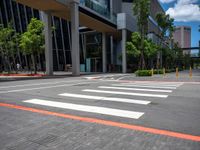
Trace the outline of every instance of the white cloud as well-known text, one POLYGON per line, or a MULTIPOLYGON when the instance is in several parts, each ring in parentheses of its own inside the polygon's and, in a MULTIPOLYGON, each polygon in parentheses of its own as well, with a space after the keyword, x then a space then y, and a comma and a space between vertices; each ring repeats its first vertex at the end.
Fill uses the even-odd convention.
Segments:
POLYGON ((158 0, 162 3, 170 3, 175 1, 177 0, 158 0))
POLYGON ((168 14, 177 21, 189 22, 192 21, 200 21, 200 9, 199 5, 195 4, 199 1, 197 0, 178 0, 176 4, 175 3, 174 8, 170 8, 165 12, 168 14))

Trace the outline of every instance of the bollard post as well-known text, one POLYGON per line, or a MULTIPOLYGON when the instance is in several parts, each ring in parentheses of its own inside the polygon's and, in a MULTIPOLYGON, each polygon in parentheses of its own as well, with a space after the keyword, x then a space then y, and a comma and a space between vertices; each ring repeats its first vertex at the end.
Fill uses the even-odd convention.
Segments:
POLYGON ((192 67, 190 65, 189 77, 192 78, 192 67))
POLYGON ((164 67, 163 69, 163 77, 167 76, 166 75, 166 72, 164 67))
POLYGON ((153 67, 151 71, 153 77, 154 74, 154 70, 153 67))
POLYGON ((176 69, 176 78, 178 78, 179 77, 178 66, 176 69))

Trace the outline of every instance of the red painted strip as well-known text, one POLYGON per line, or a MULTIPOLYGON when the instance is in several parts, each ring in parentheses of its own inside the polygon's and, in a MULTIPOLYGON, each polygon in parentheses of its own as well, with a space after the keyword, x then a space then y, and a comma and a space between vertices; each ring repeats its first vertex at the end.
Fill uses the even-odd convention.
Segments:
POLYGON ((0 74, 0 76, 20 76, 18 77, 23 76, 21 77, 26 76, 27 76, 30 77, 28 76, 33 77, 31 76, 36 77, 41 77, 46 75, 40 74, 0 74))
POLYGON ((105 120, 98 119, 92 118, 83 117, 71 115, 59 113, 49 111, 38 109, 27 107, 16 105, 4 103, 0 103, 0 107, 4 107, 21 110, 37 113, 45 115, 56 116, 58 117, 70 119, 82 121, 82 122, 95 123, 110 126, 116 127, 133 130, 145 132, 153 134, 155 134, 167 136, 183 139, 188 140, 200 142, 200 136, 197 136, 186 134, 175 132, 173 132, 165 130, 161 130, 153 128, 149 128, 141 126, 134 125, 122 123, 109 121, 105 120))

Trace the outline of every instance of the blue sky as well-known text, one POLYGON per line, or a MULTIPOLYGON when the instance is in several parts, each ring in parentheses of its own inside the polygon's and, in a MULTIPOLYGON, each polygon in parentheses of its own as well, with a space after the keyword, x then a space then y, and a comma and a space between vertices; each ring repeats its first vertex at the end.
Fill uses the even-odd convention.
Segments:
POLYGON ((197 47, 199 43, 200 37, 200 32, 198 32, 199 27, 200 23, 200 9, 199 4, 200 6, 200 0, 159 0, 162 6, 166 12, 168 14, 173 18, 175 19, 175 25, 178 26, 184 25, 187 26, 191 26, 192 30, 192 34, 191 45, 193 47, 197 47))

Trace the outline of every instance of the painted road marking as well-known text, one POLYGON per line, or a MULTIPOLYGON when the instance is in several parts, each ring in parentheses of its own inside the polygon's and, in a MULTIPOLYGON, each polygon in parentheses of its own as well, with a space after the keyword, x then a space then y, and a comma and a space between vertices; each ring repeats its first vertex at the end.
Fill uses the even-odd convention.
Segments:
POLYGON ((158 84, 156 83, 160 84, 164 84, 175 85, 182 85, 185 83, 183 82, 170 82, 156 81, 132 81, 135 83, 148 83, 149 84, 153 83, 158 84))
POLYGON ((112 86, 118 86, 125 87, 123 86, 128 87, 136 87, 149 88, 162 89, 176 89, 176 87, 170 87, 158 86, 144 85, 128 84, 112 84, 112 86))
POLYGON ((170 137, 174 137, 180 139, 190 140, 193 141, 200 142, 200 136, 198 136, 187 134, 176 132, 169 131, 165 130, 155 129, 157 128, 151 128, 135 125, 116 122, 105 120, 98 119, 94 118, 90 118, 65 114, 54 112, 38 109, 16 105, 4 103, 0 103, 0 107, 5 107, 7 108, 21 110, 36 113, 44 115, 54 116, 67 119, 71 119, 89 123, 94 123, 109 126, 115 127, 132 130, 135 131, 139 131, 153 134, 166 136, 170 137))
MULTIPOLYGON (((4 91, 0 91, 0 94, 11 93, 18 92, 29 91, 43 89, 47 89, 59 87, 64 87, 71 86, 79 84, 84 84, 89 82, 79 82, 81 83, 66 84, 60 85, 50 86, 42 87, 34 88, 24 89, 14 90, 4 91)), ((95 82, 90 82, 91 83, 97 83, 95 82)))
POLYGON ((129 99, 121 98, 111 97, 107 97, 93 96, 89 95, 75 94, 68 93, 65 93, 61 94, 58 95, 62 96, 71 97, 75 98, 86 99, 92 99, 96 100, 109 101, 117 102, 130 103, 139 104, 146 105, 152 102, 150 101, 145 101, 141 100, 129 99))
POLYGON ((25 87, 30 86, 43 85, 49 85, 61 83, 66 83, 73 82, 82 81, 80 80, 76 80, 72 81, 66 81, 52 82, 41 83, 29 84, 16 85, 12 86, 0 86, 0 89, 6 88, 19 87, 25 87))
POLYGON ((86 89, 81 91, 87 92, 102 93, 112 94, 127 95, 137 96, 152 97, 166 98, 169 96, 167 95, 150 94, 138 93, 121 92, 117 91, 111 91, 97 90, 86 89))
POLYGON ((125 83, 121 83, 119 84, 126 85, 139 85, 144 86, 142 85, 147 86, 154 86, 167 87, 178 87, 181 85, 176 85, 164 84, 160 84, 152 83, 154 84, 148 83, 130 83, 132 84, 128 83, 129 84, 125 83))
POLYGON ((53 107, 67 109, 79 111, 94 113, 108 115, 122 117, 127 118, 138 119, 145 113, 141 112, 129 111, 125 110, 115 109, 103 107, 99 107, 86 105, 81 105, 69 103, 57 102, 45 100, 36 99, 33 99, 24 101, 23 102, 34 104, 40 105, 53 107))
POLYGON ((173 85, 177 86, 175 85, 180 86, 178 85, 183 85, 183 83, 171 82, 156 82, 152 81, 152 82, 147 81, 149 82, 143 81, 139 82, 141 81, 137 82, 139 81, 134 81, 134 83, 145 84, 154 84, 167 85, 173 85))
POLYGON ((157 92, 163 92, 170 93, 173 91, 171 90, 163 90, 149 89, 134 88, 119 87, 114 87, 104 86, 100 86, 97 88, 108 89, 114 89, 123 90, 138 91, 142 91, 157 92))

